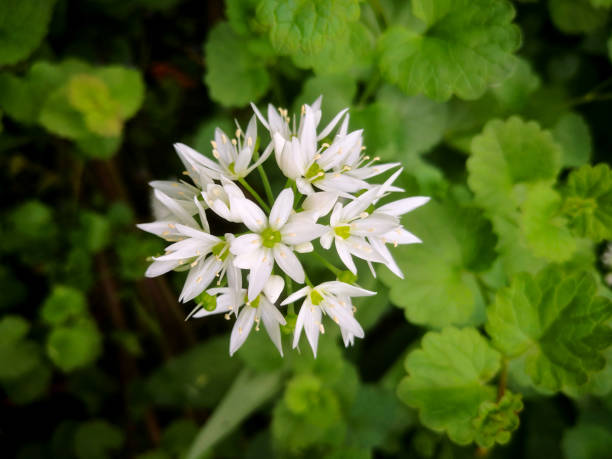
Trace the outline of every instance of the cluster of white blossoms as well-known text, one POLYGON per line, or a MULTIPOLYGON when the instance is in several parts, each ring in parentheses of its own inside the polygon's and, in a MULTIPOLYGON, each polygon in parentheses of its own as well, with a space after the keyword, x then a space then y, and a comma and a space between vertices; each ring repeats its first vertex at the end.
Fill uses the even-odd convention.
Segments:
POLYGON ((422 242, 403 227, 398 217, 428 202, 428 197, 409 197, 378 206, 379 199, 402 190, 392 184, 402 170, 397 163, 379 164, 364 153, 362 130, 348 131, 349 111, 344 109, 320 131, 321 97, 311 105, 304 105, 298 122, 288 117, 286 110, 269 106, 266 119, 254 105, 254 114, 244 132, 239 126, 231 140, 220 128, 216 129, 210 158, 183 144, 175 144, 175 148, 192 182, 152 181, 157 221, 138 225, 143 230, 154 234, 170 242, 163 255, 155 257, 145 276, 156 277, 172 270, 189 271, 179 300, 185 302, 195 299, 197 304, 188 317, 196 318, 222 313, 226 318, 237 317, 230 338, 230 355, 234 354, 246 340, 254 325, 258 331, 261 320, 272 341, 282 355, 281 326, 293 334, 293 348, 297 347, 303 329, 316 357, 319 334, 324 333, 323 316, 329 316, 340 328, 345 345, 353 344, 355 337, 364 338, 363 329, 355 318, 352 298, 377 294, 353 284, 358 270, 353 257, 365 260, 374 276, 373 262, 384 264, 399 277, 403 275, 387 247, 422 242), (325 251, 333 248, 352 276, 320 258, 336 279, 313 286, 303 266, 299 256, 315 251, 316 240, 325 251), (226 221, 244 225, 244 231, 239 234, 212 235, 206 214, 211 212, 226 221), (287 178, 287 183, 275 198, 266 174, 272 152, 281 171, 287 178), (268 199, 267 203, 245 179, 257 167, 268 199), (288 325, 280 309, 302 299, 303 303, 296 318, 288 325), (257 118, 269 133, 270 142, 260 155, 257 150, 261 140, 257 132, 257 118), (392 169, 396 170, 383 183, 375 184, 368 180, 392 169), (306 285, 293 293, 293 282, 306 285), (289 296, 279 300, 286 287, 289 296))

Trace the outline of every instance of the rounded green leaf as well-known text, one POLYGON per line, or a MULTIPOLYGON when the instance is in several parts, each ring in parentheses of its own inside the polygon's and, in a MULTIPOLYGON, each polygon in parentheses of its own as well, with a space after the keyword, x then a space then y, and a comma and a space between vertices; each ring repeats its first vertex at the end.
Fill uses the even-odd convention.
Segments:
POLYGON ((496 443, 504 445, 509 442, 511 437, 511 433, 519 427, 519 420, 518 413, 524 408, 520 394, 516 394, 506 391, 502 398, 496 402, 486 401, 480 405, 478 417, 474 421, 474 425, 477 430, 476 441, 479 445, 485 448, 490 448, 496 443))
POLYGON ((488 309, 486 329, 496 347, 509 357, 525 356, 524 363, 526 372, 535 386, 550 391, 557 391, 565 387, 580 386, 588 381, 589 375, 604 368, 606 361, 601 352, 612 344, 612 329, 604 323, 612 316, 612 300, 596 295, 597 287, 596 281, 590 273, 567 275, 553 265, 534 276, 523 274, 516 275, 510 286, 499 291, 493 305, 488 309))
POLYGON ((28 57, 38 46, 46 34, 51 17, 55 0, 3 0, 0 16, 0 65, 14 64, 28 57))
POLYGON ((124 442, 124 435, 121 430, 117 427, 104 420, 91 420, 80 425, 75 434, 74 441, 74 450, 78 459, 106 459, 114 456, 113 453, 120 449, 124 442))
POLYGON ((569 174, 567 185, 564 190, 564 199, 563 210, 570 220, 570 227, 577 236, 590 238, 596 242, 607 239, 612 239, 612 171, 608 165, 603 163, 595 166, 585 165, 569 174))
POLYGON ((243 106, 256 101, 267 92, 270 86, 270 78, 261 56, 254 52, 255 48, 247 46, 249 42, 234 32, 228 23, 218 23, 210 32, 204 48, 207 67, 204 80, 209 90, 211 98, 225 106, 243 106))
POLYGON ((85 297, 81 291, 71 287, 58 285, 54 287, 52 291, 43 304, 41 311, 41 316, 44 321, 51 325, 60 325, 72 318, 77 318, 83 316, 87 310, 87 302, 85 297))
POLYGON ((582 165, 590 161, 592 150, 592 142, 589 128, 582 116, 574 112, 570 112, 563 115, 559 120, 553 129, 553 136, 562 148, 562 165, 565 167, 573 167, 582 165))
POLYGON ((360 11, 358 0, 262 0, 257 7, 257 19, 269 29, 270 41, 279 54, 291 54, 295 53, 312 54, 316 53, 322 49, 328 41, 335 41, 345 34, 350 23, 359 19, 360 11))
POLYGON ((419 410, 419 418, 424 425, 433 430, 447 433, 450 439, 457 443, 464 445, 473 441, 477 432, 474 422, 479 415, 480 406, 484 402, 494 402, 496 397, 496 387, 486 384, 499 372, 501 355, 473 328, 458 329, 450 327, 440 332, 429 332, 423 337, 421 348, 410 353, 406 359, 405 366, 409 375, 401 381, 398 387, 398 395, 406 404, 419 410))
POLYGON ((562 213, 562 197, 547 184, 537 184, 528 190, 525 201, 522 206, 521 221, 521 227, 528 245, 535 255, 550 261, 561 262, 568 261, 576 249, 577 245, 567 226, 567 219, 562 213))
POLYGON ((492 233, 491 226, 483 217, 481 212, 474 208, 462 208, 453 204, 441 205, 431 201, 423 207, 412 212, 402 219, 405 227, 423 240, 423 244, 405 245, 394 248, 393 255, 406 278, 401 279, 385 269, 379 269, 381 279, 390 289, 390 299, 393 304, 404 308, 407 320, 416 324, 434 327, 441 327, 452 324, 459 325, 481 323, 484 319, 484 304, 475 274, 489 267, 495 258, 494 250, 496 239, 492 233))
POLYGON ((60 326, 53 329, 50 333, 47 339, 47 353, 51 360, 63 371, 68 372, 84 367, 96 360, 101 351, 101 336, 94 323, 87 319, 82 319, 73 326, 60 326))
POLYGON ((556 27, 562 31, 569 34, 578 34, 591 32, 601 27, 605 24, 607 17, 606 12, 594 7, 588 0, 549 0, 549 7, 551 18, 556 27))
POLYGON ((451 2, 444 0, 416 0, 412 2, 414 15, 422 21, 424 30, 410 29, 399 26, 389 27, 379 41, 381 73, 391 82, 397 85, 408 94, 424 94, 433 99, 446 101, 454 94, 465 99, 479 98, 491 84, 500 82, 511 73, 516 63, 513 53, 520 44, 520 31, 512 22, 515 13, 512 4, 505 0, 459 0, 451 2))
POLYGON ((111 99, 109 91, 103 80, 94 76, 88 75, 76 75, 68 82, 68 98, 70 105, 82 113, 87 127, 90 131, 103 136, 111 137, 116 136, 121 132, 122 126, 122 121, 119 115, 119 108, 117 103, 111 99))

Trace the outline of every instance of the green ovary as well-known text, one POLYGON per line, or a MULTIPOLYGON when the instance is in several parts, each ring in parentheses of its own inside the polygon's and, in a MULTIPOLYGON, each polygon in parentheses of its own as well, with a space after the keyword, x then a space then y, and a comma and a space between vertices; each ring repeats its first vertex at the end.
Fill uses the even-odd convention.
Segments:
POLYGON ((334 233, 338 236, 344 239, 347 239, 350 235, 350 226, 346 225, 344 226, 339 226, 334 228, 334 233))
POLYGON ((279 243, 281 240, 281 233, 278 231, 271 228, 267 228, 262 231, 261 235, 262 241, 263 246, 269 248, 273 248, 275 244, 279 243))

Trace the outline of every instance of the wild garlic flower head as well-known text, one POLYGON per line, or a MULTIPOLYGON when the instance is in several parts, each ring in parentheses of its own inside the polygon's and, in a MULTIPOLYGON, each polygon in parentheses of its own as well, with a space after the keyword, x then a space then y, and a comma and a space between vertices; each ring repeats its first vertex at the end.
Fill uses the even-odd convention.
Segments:
POLYGON ((195 300, 196 305, 188 317, 199 318, 217 314, 236 320, 230 336, 230 355, 234 354, 246 341, 253 328, 258 332, 261 321, 274 346, 283 354, 281 329, 293 335, 293 348, 298 347, 302 330, 316 357, 320 333, 325 333, 324 316, 338 325, 344 344, 352 346, 355 338, 364 338, 364 331, 356 317, 352 298, 377 294, 357 286, 358 260, 363 260, 375 277, 374 263, 382 264, 401 278, 403 274, 392 255, 393 246, 420 243, 420 239, 403 227, 399 217, 428 202, 428 197, 404 197, 389 202, 389 197, 404 190, 393 184, 402 171, 398 163, 381 164, 365 152, 362 130, 349 131, 348 109, 342 110, 323 128, 319 129, 322 112, 320 96, 312 105, 303 105, 299 118, 291 118, 286 110, 269 106, 266 119, 253 104, 254 113, 244 131, 238 126, 233 139, 217 128, 207 156, 183 144, 175 144, 176 151, 185 168, 183 181, 151 181, 156 221, 137 225, 140 229, 159 236, 169 243, 164 252, 153 257, 145 276, 154 277, 173 271, 188 271, 179 302, 195 300), (288 180, 283 188, 271 185, 266 172, 275 165, 288 180), (329 279, 320 279, 320 269, 309 274, 304 257, 316 260, 334 276, 329 279), (256 167, 260 180, 247 182, 246 178, 256 167), (395 169, 381 184, 372 179, 395 169), (294 321, 288 321, 280 310, 285 304, 294 321), (296 316, 294 302, 304 299, 296 316), (257 120, 263 125, 265 135, 258 133, 257 120), (340 261, 348 271, 335 267, 340 261), (258 150, 266 141, 261 155, 258 150), (317 285, 310 280, 316 276, 317 285), (280 299, 285 288, 288 293, 280 299))

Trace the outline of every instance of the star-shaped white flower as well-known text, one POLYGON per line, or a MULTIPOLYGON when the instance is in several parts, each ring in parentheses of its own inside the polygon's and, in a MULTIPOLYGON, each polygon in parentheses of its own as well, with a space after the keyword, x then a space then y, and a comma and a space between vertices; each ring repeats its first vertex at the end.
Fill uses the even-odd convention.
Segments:
POLYGON ((354 337, 363 338, 364 334, 362 327, 354 317, 354 308, 350 297, 372 296, 377 293, 362 288, 338 281, 324 282, 316 287, 306 286, 286 298, 281 304, 285 305, 296 301, 303 297, 305 297, 297 318, 293 342, 293 349, 298 346, 300 336, 303 329, 316 358, 318 343, 319 333, 324 333, 325 328, 322 323, 322 315, 326 314, 340 326, 345 346, 353 344, 354 337))
POLYGON ((284 281, 280 276, 272 275, 264 285, 263 292, 259 294, 252 300, 248 301, 245 289, 239 289, 239 297, 233 296, 234 291, 229 288, 210 289, 207 293, 217 296, 215 309, 209 310, 202 308, 198 310, 193 314, 194 319, 214 314, 225 313, 228 319, 231 312, 238 316, 232 331, 230 339, 230 355, 234 354, 246 340, 254 324, 256 324, 256 331, 259 331, 259 323, 263 320, 264 327, 270 338, 279 351, 283 355, 279 325, 285 325, 286 321, 278 309, 274 304, 280 295, 284 287, 284 281))
POLYGON ((311 215, 292 214, 293 209, 294 195, 291 189, 285 189, 279 195, 271 209, 269 217, 252 201, 230 196, 231 207, 242 216, 242 220, 252 233, 245 234, 236 238, 231 245, 231 251, 236 257, 234 262, 237 267, 250 270, 250 280, 248 290, 248 297, 251 301, 260 293, 271 274, 275 263, 296 282, 304 284, 305 276, 303 268, 294 251, 306 251, 312 248, 309 242, 319 237, 326 231, 326 227, 313 222, 311 215))

